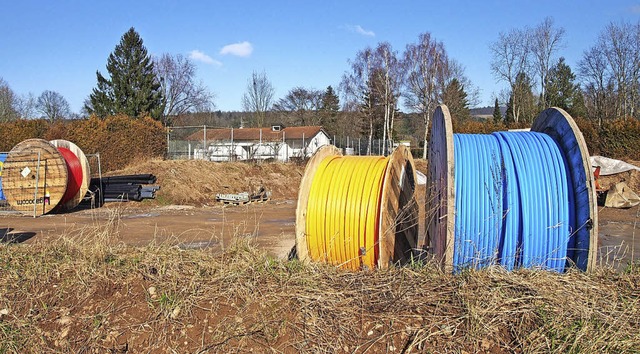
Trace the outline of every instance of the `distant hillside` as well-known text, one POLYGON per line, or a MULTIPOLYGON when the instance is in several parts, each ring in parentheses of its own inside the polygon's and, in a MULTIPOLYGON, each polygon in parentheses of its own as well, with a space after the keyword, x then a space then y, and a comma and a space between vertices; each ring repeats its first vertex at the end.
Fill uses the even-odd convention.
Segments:
MULTIPOLYGON (((481 118, 485 119, 493 116, 494 107, 492 106, 487 106, 485 107, 471 108, 470 111, 472 117, 481 118)), ((500 107, 501 113, 503 118, 506 112, 506 107, 500 107)))

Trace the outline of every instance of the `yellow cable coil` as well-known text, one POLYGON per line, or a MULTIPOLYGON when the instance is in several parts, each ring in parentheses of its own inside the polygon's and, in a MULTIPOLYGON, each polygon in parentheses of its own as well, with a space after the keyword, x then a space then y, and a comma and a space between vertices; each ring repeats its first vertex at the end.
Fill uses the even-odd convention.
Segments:
POLYGON ((312 260, 324 262, 354 270, 365 268, 373 269, 376 265, 379 253, 378 246, 379 241, 381 189, 389 159, 381 156, 368 157, 356 156, 331 156, 322 160, 312 181, 307 208, 306 235, 309 255, 312 260))

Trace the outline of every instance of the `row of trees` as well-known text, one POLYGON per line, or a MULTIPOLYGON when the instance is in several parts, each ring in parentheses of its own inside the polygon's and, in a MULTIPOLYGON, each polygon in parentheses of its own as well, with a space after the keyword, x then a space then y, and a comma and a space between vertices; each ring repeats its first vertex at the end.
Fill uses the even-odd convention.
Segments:
POLYGON ((386 141, 394 137, 395 123, 399 110, 400 101, 403 97, 405 106, 413 113, 417 113, 422 117, 424 133, 422 139, 426 142, 431 115, 439 103, 447 104, 452 109, 452 114, 460 119, 469 117, 469 105, 477 104, 478 91, 472 85, 464 73, 463 67, 448 54, 443 43, 434 38, 430 33, 419 34, 417 42, 408 44, 402 54, 394 50, 388 42, 379 43, 375 48, 367 47, 357 53, 355 59, 350 61, 350 69, 343 76, 340 86, 345 100, 343 108, 357 114, 364 125, 370 146, 373 138, 380 138, 386 141))
MULTIPOLYGON (((419 130, 420 140, 426 140, 430 117, 437 104, 447 104, 453 116, 460 120, 470 118, 469 107, 478 105, 478 91, 465 75, 463 66, 450 56, 443 43, 427 32, 419 35, 417 41, 408 44, 401 53, 385 42, 358 51, 342 77, 337 91, 330 85, 324 90, 295 86, 282 98, 275 100, 275 90, 265 72, 253 72, 242 97, 243 109, 251 116, 247 123, 257 126, 276 121, 299 125, 322 125, 333 133, 365 136, 386 141, 398 134, 398 116, 407 117, 400 110, 401 105, 413 116, 421 116, 420 127, 403 123, 404 127, 411 126, 413 131, 419 130)), ((497 81, 505 83, 505 90, 495 94, 495 122, 529 123, 541 109, 558 106, 575 115, 599 121, 640 116, 640 24, 612 23, 603 30, 592 48, 587 49, 579 62, 577 75, 560 55, 565 43, 565 30, 546 17, 539 25, 503 31, 489 47, 492 54, 491 69, 497 81), (507 106, 506 114, 502 116, 501 107, 507 106)), ((195 65, 190 59, 180 55, 164 54, 158 57, 150 57, 136 29, 132 28, 124 34, 107 61, 108 76, 96 72, 97 84, 85 103, 85 113, 103 117, 119 114, 135 117, 148 115, 169 125, 174 117, 194 112, 213 112, 214 95, 196 78, 195 65)), ((0 79, 0 121, 41 116, 53 121, 62 118, 73 118, 66 100, 55 91, 45 91, 36 99, 33 95, 19 96, 14 94, 7 83, 0 79)))
MULTIPOLYGON (((215 96, 200 82, 196 81, 196 66, 190 59, 180 55, 163 54, 158 57, 150 57, 139 34, 132 27, 121 37, 121 41, 110 55, 107 62, 107 78, 97 71, 97 85, 85 102, 82 114, 87 116, 92 114, 102 118, 118 114, 124 114, 134 118, 148 115, 169 125, 172 117, 191 112, 209 111, 214 108, 213 100, 215 96)), ((0 78, 0 121, 8 121, 23 118, 45 118, 52 122, 64 118, 79 118, 78 114, 72 113, 69 104, 62 95, 54 91, 44 91, 37 99, 31 94, 24 96, 16 96, 5 81, 0 78)))
POLYGON ((604 120, 640 118, 640 23, 611 23, 602 30, 593 46, 585 50, 577 65, 577 74, 571 68, 559 54, 565 46, 565 32, 563 28, 555 26, 552 18, 547 18, 533 29, 528 27, 513 29, 508 32, 500 33, 499 37, 490 47, 492 54, 491 68, 496 79, 507 84, 508 88, 497 95, 496 104, 507 105, 506 122, 530 122, 540 110, 552 106, 558 106, 566 110, 574 116, 584 117, 595 121, 601 127, 604 120))
POLYGON ((42 118, 52 122, 62 118, 74 118, 67 100, 58 92, 47 90, 43 92, 36 98, 33 94, 21 95, 15 94, 8 84, 0 77, 0 122, 5 122, 15 120, 21 118, 42 118))

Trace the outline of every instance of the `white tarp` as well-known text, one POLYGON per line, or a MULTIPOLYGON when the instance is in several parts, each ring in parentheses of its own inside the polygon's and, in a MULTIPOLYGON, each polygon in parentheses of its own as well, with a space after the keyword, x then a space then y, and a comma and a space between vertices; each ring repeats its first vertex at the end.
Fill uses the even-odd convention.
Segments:
POLYGON ((600 176, 611 175, 632 170, 636 170, 640 171, 640 167, 627 163, 623 161, 609 158, 601 156, 591 156, 590 161, 593 168, 600 165, 600 176))
POLYGON ((426 175, 419 171, 416 171, 417 179, 416 183, 419 185, 425 185, 426 183, 426 175))

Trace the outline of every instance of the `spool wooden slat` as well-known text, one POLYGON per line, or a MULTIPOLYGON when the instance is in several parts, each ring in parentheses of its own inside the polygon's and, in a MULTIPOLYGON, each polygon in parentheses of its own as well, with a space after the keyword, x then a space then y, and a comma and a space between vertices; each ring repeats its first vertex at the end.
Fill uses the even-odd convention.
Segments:
POLYGON ((569 169, 568 173, 573 184, 573 200, 575 204, 575 224, 577 228, 572 236, 575 240, 574 259, 579 269, 592 271, 596 263, 598 234, 598 220, 594 178, 591 167, 588 150, 583 136, 576 124, 569 114, 560 108, 554 107, 545 110, 538 115, 533 124, 531 130, 549 135, 558 145, 565 157, 569 169))
POLYGON ((298 196, 298 201, 296 209, 296 252, 299 260, 303 262, 308 262, 310 258, 306 238, 306 223, 307 207, 313 178, 320 164, 326 157, 335 156, 342 156, 341 150, 332 145, 325 145, 317 150, 307 163, 303 177, 301 181, 298 196))
POLYGON ((427 228, 426 245, 448 272, 452 267, 454 247, 455 183, 454 178, 455 172, 453 132, 451 115, 446 105, 439 105, 433 115, 428 147, 428 160, 427 191, 425 211, 427 228))
POLYGON ((28 215, 38 216, 48 213, 56 207, 65 193, 67 185, 67 169, 66 162, 55 146, 42 139, 28 139, 17 144, 8 154, 3 167, 3 189, 9 205, 15 210, 28 215))
POLYGON ((60 203, 57 210, 66 211, 73 209, 80 203, 88 191, 90 179, 90 171, 89 162, 83 151, 74 143, 63 139, 59 139, 50 141, 51 144, 57 148, 59 147, 66 148, 76 155, 82 168, 82 173, 83 179, 78 191, 71 199, 64 203, 60 203))
POLYGON ((418 231, 418 207, 415 197, 415 184, 416 178, 415 165, 409 149, 400 144, 394 151, 390 157, 385 174, 381 195, 380 231, 378 267, 384 269, 393 264, 404 264, 411 260, 412 252, 416 247, 418 231))

